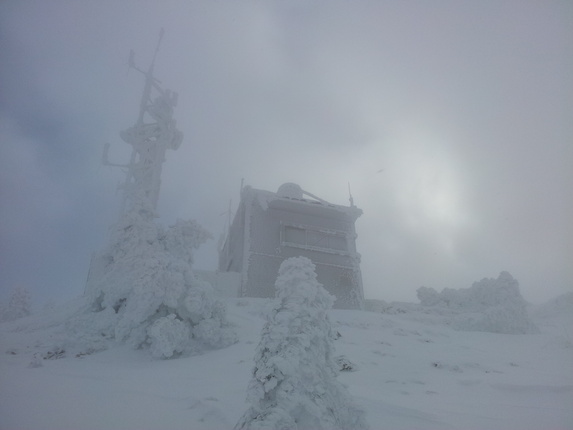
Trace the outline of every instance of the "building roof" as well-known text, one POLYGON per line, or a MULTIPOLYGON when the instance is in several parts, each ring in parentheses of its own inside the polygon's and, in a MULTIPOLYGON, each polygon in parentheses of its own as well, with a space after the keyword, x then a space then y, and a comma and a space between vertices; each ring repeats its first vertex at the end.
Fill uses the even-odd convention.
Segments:
POLYGON ((355 206, 353 203, 349 206, 339 205, 330 203, 302 189, 299 185, 292 183, 286 183, 281 185, 276 193, 270 191, 255 189, 249 186, 244 187, 242 193, 243 200, 250 192, 263 209, 267 209, 269 206, 286 210, 296 210, 298 211, 306 209, 311 211, 318 210, 324 213, 324 215, 333 214, 343 214, 350 217, 355 220, 363 214, 362 210, 355 206))

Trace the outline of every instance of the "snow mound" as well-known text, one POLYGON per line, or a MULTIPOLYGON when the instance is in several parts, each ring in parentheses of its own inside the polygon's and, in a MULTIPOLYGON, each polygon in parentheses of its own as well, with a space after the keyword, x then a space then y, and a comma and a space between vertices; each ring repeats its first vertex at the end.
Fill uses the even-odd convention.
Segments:
POLYGON ((112 339, 126 343, 134 348, 148 347, 155 358, 170 358, 185 353, 197 353, 206 348, 217 348, 226 346, 237 341, 226 320, 226 307, 216 298, 211 285, 198 279, 191 270, 193 259, 192 251, 208 239, 211 235, 193 221, 178 221, 167 230, 135 213, 130 213, 116 226, 111 244, 96 258, 95 273, 90 273, 86 294, 90 308, 70 322, 70 331, 76 340, 84 339, 90 348, 102 349, 102 342, 112 339))
POLYGON ((527 304, 521 295, 519 289, 519 283, 506 271, 500 273, 497 279, 491 278, 485 278, 466 289, 454 289, 446 288, 439 293, 434 288, 420 287, 416 292, 422 306, 435 308, 437 311, 445 309, 455 312, 452 322, 453 328, 464 331, 479 331, 509 334, 517 334, 534 333, 538 331, 528 316, 527 304))
POLYGON ((532 312, 535 317, 542 318, 549 318, 561 316, 573 316, 573 292, 568 292, 557 297, 542 304, 535 307, 532 312))
POLYGON ((31 314, 31 296, 27 289, 23 287, 17 287, 11 292, 7 306, 0 304, 0 322, 11 321, 27 316, 31 314))
POLYGON ((234 429, 362 429, 366 428, 364 413, 355 406, 345 387, 336 380, 337 366, 334 357, 333 333, 327 312, 332 306, 334 299, 316 279, 315 265, 306 257, 295 257, 286 260, 281 264, 276 282, 276 303, 269 316, 255 354, 255 366, 249 386, 247 399, 252 405, 237 423, 234 429))
POLYGON ((534 306, 529 312, 542 332, 558 333, 553 342, 561 347, 569 349, 573 348, 573 292, 569 292, 561 295, 540 305, 534 306))

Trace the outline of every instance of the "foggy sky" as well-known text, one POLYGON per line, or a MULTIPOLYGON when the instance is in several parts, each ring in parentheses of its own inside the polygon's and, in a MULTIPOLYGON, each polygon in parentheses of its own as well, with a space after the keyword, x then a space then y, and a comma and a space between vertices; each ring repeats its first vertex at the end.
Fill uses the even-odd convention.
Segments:
POLYGON ((120 198, 117 185, 123 178, 122 170, 101 165, 103 146, 109 141, 111 161, 126 162, 131 149, 117 135, 136 122, 143 79, 126 65, 130 49, 134 49, 138 66, 147 68, 161 27, 166 29, 154 72, 164 87, 179 92, 175 117, 185 139, 178 151, 169 151, 164 163, 159 208, 162 224, 193 217, 216 237, 197 252, 196 268, 216 268, 216 239, 225 226, 229 200, 237 208, 241 180, 254 187, 274 191, 284 182, 294 182, 331 203, 348 204, 348 182, 356 204, 365 211, 356 224, 366 298, 414 301, 418 286, 465 288, 484 277, 496 277, 504 269, 519 280, 523 296, 536 303, 573 289, 573 3, 565 1, 401 1, 244 1, 100 1, 17 1, 0 2, 0 301, 18 284, 27 287, 38 306, 50 298, 59 301, 83 294, 91 253, 105 246, 109 226, 117 220, 120 198))

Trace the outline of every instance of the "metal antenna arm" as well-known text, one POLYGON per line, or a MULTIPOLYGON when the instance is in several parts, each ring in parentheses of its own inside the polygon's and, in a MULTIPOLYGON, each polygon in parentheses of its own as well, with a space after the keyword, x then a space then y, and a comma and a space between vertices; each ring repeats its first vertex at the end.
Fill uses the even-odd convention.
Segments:
POLYGON ((152 67, 155 62, 156 56, 159 50, 160 46, 164 34, 164 30, 165 29, 161 28, 159 34, 159 38, 156 47, 153 57, 152 62, 152 67))

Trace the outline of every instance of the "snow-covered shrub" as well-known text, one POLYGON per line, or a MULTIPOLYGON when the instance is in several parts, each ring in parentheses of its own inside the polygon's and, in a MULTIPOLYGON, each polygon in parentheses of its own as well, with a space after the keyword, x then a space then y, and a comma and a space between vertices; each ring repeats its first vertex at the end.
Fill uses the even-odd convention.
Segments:
POLYGON ((497 279, 491 278, 485 278, 466 289, 455 289, 447 288, 439 293, 432 288, 420 287, 417 291, 418 298, 423 306, 445 307, 457 312, 452 324, 455 329, 467 331, 480 331, 511 334, 518 334, 536 332, 536 328, 529 318, 527 311, 527 305, 520 293, 519 284, 507 271, 500 273, 497 279))
POLYGON ((93 303, 88 301, 79 312, 68 319, 65 324, 68 339, 67 342, 69 346, 79 347, 79 349, 84 350, 89 349, 95 351, 106 350, 115 337, 115 330, 119 317, 113 308, 108 308, 102 309, 97 312, 93 312, 93 303))
POLYGON ((458 330, 467 331, 478 331, 508 334, 519 334, 534 333, 539 332, 535 326, 530 320, 525 306, 518 303, 505 303, 507 304, 496 306, 491 306, 480 313, 466 314, 459 315, 453 322, 453 327, 458 330))
POLYGON ((402 302, 391 302, 389 303, 383 300, 373 299, 364 300, 364 309, 371 312, 396 315, 397 314, 404 314, 416 309, 418 305, 414 305, 410 303, 402 302))
POLYGON ((351 398, 345 387, 336 380, 337 366, 334 360, 334 351, 332 327, 327 313, 335 300, 316 279, 315 267, 311 261, 303 256, 285 260, 281 265, 276 283, 276 302, 263 329, 261 339, 255 354, 255 365, 247 396, 251 406, 236 425, 234 429, 366 429, 363 412, 354 406, 351 398))
POLYGON ((357 370, 357 365, 349 360, 348 358, 343 355, 342 355, 335 358, 335 362, 336 362, 340 371, 344 371, 353 372, 357 370))
POLYGON ((23 287, 17 287, 11 292, 7 306, 2 306, 0 309, 0 321, 10 321, 27 316, 31 314, 31 296, 28 290, 23 287))
POLYGON ((125 342, 135 348, 150 347, 152 354, 157 357, 168 358, 183 353, 196 353, 207 347, 224 347, 236 341, 236 336, 227 323, 224 305, 215 298, 211 285, 200 280, 192 273, 193 251, 211 236, 194 221, 178 221, 167 230, 136 213, 129 213, 115 228, 110 245, 100 254, 92 265, 97 269, 95 274, 91 274, 86 292, 91 308, 90 312, 77 318, 74 322, 76 337, 83 337, 82 330, 86 329, 88 335, 97 338, 97 333, 125 342), (91 325, 96 328, 95 332, 86 326, 91 325))
POLYGON ((425 306, 432 306, 438 304, 440 301, 440 295, 434 288, 421 286, 423 287, 418 288, 417 292, 417 296, 421 304, 425 306))
POLYGON ((157 358, 169 358, 175 353, 179 353, 183 352, 189 339, 190 331, 189 325, 181 320, 177 319, 175 314, 170 314, 165 317, 158 318, 147 330, 152 355, 157 358))

